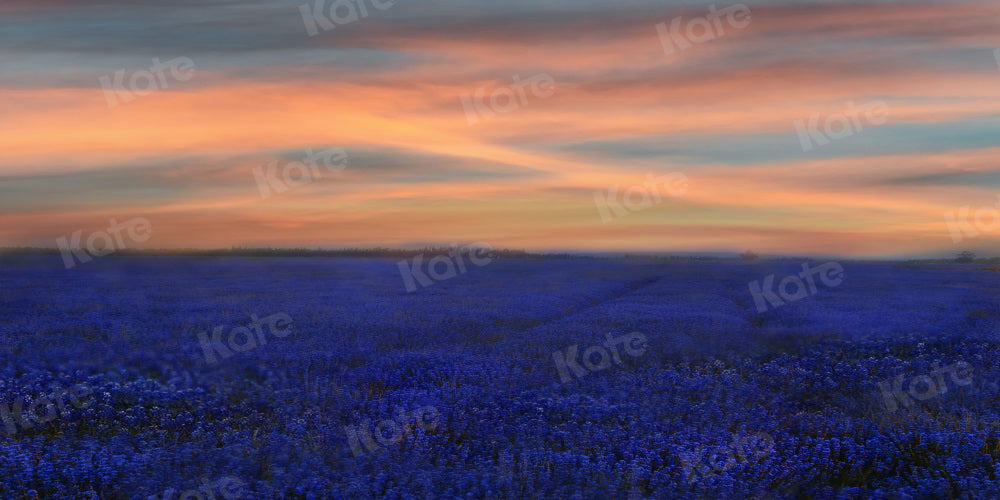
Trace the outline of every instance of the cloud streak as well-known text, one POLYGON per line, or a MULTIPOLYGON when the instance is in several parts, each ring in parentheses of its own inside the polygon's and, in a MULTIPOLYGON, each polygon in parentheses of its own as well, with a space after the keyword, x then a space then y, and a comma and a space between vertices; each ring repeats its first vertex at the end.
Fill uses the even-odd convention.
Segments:
MULTIPOLYGON (((530 2, 442 1, 401 3, 315 36, 308 35, 297 1, 131 2, 4 2, 0 41, 9 51, 0 64, 0 244, 50 244, 61 234, 133 214, 147 217, 158 227, 150 246, 203 247, 255 244, 326 246, 479 240, 532 249, 629 250, 742 250, 884 256, 952 252, 943 214, 975 199, 986 205, 999 189, 996 148, 1000 122, 1000 68, 992 50, 1000 46, 1000 7, 993 2, 749 2, 750 25, 672 54, 664 52, 655 24, 706 15, 709 2, 530 2), (290 161, 307 148, 343 147, 352 154, 349 168, 276 198, 261 200, 251 171, 271 161, 290 161), (692 179, 686 196, 606 225, 594 207, 593 192, 640 182, 647 173, 679 172, 692 179), (97 79, 120 70, 134 72, 177 56, 195 61, 195 77, 111 108, 97 79), (859 130, 809 151, 801 147, 796 121, 837 116, 847 106, 878 101, 889 106, 888 123, 859 130), (511 83, 543 73, 556 81, 552 94, 502 101, 511 83), (463 99, 478 93, 493 116, 470 125, 463 99)), ((984 235, 970 245, 988 249, 997 235, 984 235)))

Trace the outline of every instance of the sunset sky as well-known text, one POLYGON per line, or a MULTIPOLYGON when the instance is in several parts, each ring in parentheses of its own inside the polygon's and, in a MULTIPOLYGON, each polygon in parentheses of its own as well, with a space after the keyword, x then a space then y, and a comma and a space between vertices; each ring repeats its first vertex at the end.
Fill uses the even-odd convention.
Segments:
POLYGON ((697 20, 737 4, 716 1, 590 0, 396 0, 342 0, 335 19, 323 13, 334 1, 194 0, 6 1, 0 7, 0 245, 56 246, 57 237, 103 230, 110 220, 149 219, 153 230, 149 240, 129 246, 152 248, 255 246, 407 246, 474 242, 540 251, 741 251, 874 257, 950 255, 969 248, 986 256, 1000 254, 1000 222, 987 217, 1000 201, 1000 1, 937 2, 745 1, 748 17, 697 20), (257 177, 269 167, 280 173, 312 152, 332 149, 347 153, 344 168, 316 169, 312 181, 264 196, 257 177), (639 200, 649 179, 683 173, 686 188, 604 220, 594 194, 632 190, 639 200), (986 215, 957 241, 945 218, 965 206, 986 215), (796 121, 843 128, 807 148, 796 121), (160 71, 151 89, 137 72, 150 72, 155 61, 192 61, 189 72, 160 71), (885 107, 885 119, 849 115, 850 108, 885 107), (103 88, 123 70, 124 93, 103 88), (516 86, 533 78, 552 80, 550 84, 516 86), (662 37, 675 24, 685 31, 662 37), (485 100, 470 108, 478 92, 485 100))

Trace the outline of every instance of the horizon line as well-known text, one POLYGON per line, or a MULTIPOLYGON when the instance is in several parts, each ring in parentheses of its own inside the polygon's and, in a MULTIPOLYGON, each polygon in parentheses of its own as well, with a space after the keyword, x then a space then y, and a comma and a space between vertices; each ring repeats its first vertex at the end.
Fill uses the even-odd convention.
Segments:
MULTIPOLYGON (((735 260, 753 261, 758 260, 818 259, 826 258, 844 261, 866 262, 955 262, 958 256, 950 257, 939 256, 853 257, 830 255, 759 254, 751 251, 719 251, 707 250, 690 252, 638 250, 615 250, 593 251, 565 250, 534 250, 511 248, 495 248, 489 247, 489 251, 502 256, 529 258, 533 257, 656 258, 735 260)), ((457 245, 431 245, 422 247, 368 246, 323 248, 299 247, 243 247, 239 246, 203 248, 164 248, 122 249, 114 251, 105 256, 234 256, 267 257, 321 256, 336 257, 408 257, 428 253, 442 253, 458 247, 457 245)), ((20 246, 0 246, 0 255, 19 254, 60 254, 65 250, 58 247, 20 246)), ((1000 256, 975 256, 973 262, 1000 262, 1000 256)))

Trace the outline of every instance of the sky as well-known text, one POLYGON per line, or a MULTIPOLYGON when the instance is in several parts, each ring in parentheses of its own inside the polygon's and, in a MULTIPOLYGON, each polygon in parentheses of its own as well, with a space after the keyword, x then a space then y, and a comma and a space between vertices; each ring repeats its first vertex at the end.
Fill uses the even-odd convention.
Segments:
POLYGON ((148 220, 152 233, 119 244, 139 248, 419 246, 471 242, 538 251, 702 252, 751 250, 766 254, 872 257, 951 255, 968 248, 982 255, 1000 255, 1000 1, 760 1, 422 0, 127 0, 5 0, 0 3, 0 246, 56 246, 59 238, 82 241, 122 221, 148 220))

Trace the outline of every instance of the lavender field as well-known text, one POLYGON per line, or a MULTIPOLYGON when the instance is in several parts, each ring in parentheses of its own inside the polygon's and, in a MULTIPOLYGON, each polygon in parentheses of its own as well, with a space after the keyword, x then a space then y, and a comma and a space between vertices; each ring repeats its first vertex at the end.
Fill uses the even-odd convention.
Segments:
POLYGON ((100 259, 67 272, 56 255, 6 255, 0 262, 0 398, 4 428, 0 442, 0 492, 4 498, 730 498, 734 497, 915 498, 1000 495, 1000 416, 998 410, 1000 279, 988 266, 843 262, 839 283, 759 310, 752 288, 802 271, 803 260, 758 261, 499 257, 408 293, 396 258, 115 257, 100 259))

